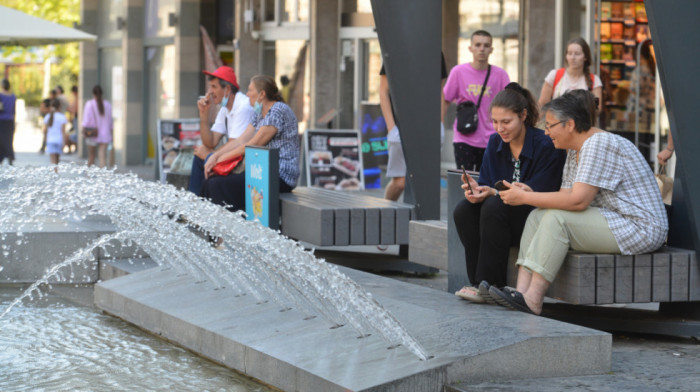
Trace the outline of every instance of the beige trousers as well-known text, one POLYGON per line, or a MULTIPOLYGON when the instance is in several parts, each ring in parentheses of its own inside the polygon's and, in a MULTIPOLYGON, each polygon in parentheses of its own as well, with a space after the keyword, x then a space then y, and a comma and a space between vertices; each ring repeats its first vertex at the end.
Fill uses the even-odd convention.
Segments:
POLYGON ((531 271, 541 275, 550 283, 554 280, 566 257, 567 252, 571 249, 578 251, 592 253, 608 253, 619 254, 620 250, 606 220, 597 207, 590 207, 585 210, 577 212, 554 209, 536 209, 531 212, 527 219, 521 239, 517 265, 521 265, 531 271))

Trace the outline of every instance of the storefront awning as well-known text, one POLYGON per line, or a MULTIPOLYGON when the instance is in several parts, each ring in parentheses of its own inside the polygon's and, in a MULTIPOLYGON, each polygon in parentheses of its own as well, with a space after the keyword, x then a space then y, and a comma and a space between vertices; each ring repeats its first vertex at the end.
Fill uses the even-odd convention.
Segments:
POLYGON ((2 6, 0 6, 0 46, 36 46, 79 41, 94 41, 97 37, 93 35, 32 16, 16 10, 2 6))

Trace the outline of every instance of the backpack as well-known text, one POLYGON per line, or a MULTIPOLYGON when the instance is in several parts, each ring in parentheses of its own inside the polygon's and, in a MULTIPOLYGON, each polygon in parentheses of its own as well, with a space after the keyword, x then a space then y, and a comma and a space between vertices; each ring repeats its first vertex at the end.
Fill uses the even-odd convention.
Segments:
MULTIPOLYGON (((557 85, 564 75, 566 70, 565 68, 559 68, 556 73, 552 89, 553 93, 555 90, 557 85)), ((592 72, 590 75, 591 79, 591 86, 595 85, 595 76, 592 72)), ((592 86, 590 89, 589 87, 589 91, 592 91, 592 86)))

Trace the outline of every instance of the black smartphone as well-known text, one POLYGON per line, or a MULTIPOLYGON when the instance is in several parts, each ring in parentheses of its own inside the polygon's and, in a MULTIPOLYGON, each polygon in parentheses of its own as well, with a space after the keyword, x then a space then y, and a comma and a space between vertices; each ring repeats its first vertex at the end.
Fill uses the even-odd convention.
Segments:
POLYGON ((503 182, 503 180, 499 180, 494 184, 494 188, 500 191, 508 190, 509 189, 503 182))
POLYGON ((461 165, 462 172, 467 185, 472 194, 476 194, 475 193, 470 184, 469 177, 469 175, 467 174, 465 169, 463 165, 461 165))

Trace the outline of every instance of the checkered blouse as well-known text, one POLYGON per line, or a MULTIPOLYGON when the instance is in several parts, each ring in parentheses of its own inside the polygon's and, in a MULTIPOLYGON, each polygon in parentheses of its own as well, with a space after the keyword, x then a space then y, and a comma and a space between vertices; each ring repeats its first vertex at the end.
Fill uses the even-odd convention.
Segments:
POLYGON ((291 108, 283 102, 275 102, 264 118, 258 114, 254 114, 252 118, 251 123, 257 131, 263 126, 271 126, 276 127, 277 131, 273 138, 268 142, 267 147, 279 149, 279 165, 280 179, 290 186, 295 187, 300 173, 299 168, 299 160, 300 150, 297 119, 291 108))
POLYGON ((668 228, 667 216, 660 192, 652 171, 637 148, 630 142, 622 137, 606 132, 599 132, 587 139, 581 148, 579 162, 576 162, 576 151, 569 150, 563 174, 562 188, 571 188, 576 181, 598 187, 599 191, 591 204, 592 207, 598 207, 605 218, 617 242, 622 254, 636 254, 654 251, 662 245, 666 239, 668 228))

